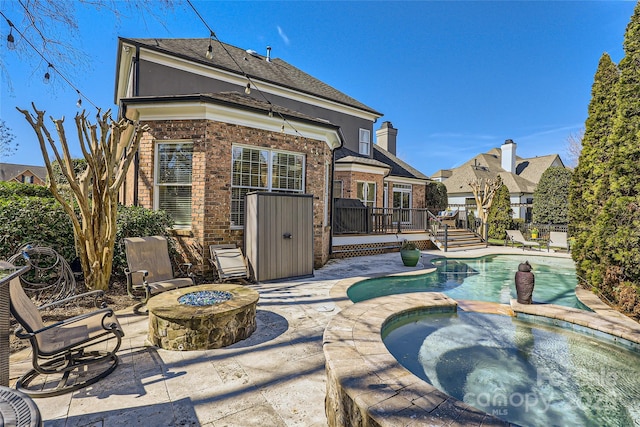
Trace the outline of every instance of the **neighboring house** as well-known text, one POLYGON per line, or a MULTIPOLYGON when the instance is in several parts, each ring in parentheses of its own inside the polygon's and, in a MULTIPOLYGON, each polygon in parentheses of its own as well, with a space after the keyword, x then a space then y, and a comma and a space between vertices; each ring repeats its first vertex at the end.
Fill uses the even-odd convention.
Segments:
MULTIPOLYGON (((229 45, 213 44, 211 60, 206 55, 210 39, 135 39, 119 38, 115 99, 120 108, 120 116, 138 119, 149 127, 120 196, 122 203, 167 210, 175 220, 175 232, 186 255, 197 264, 206 264, 209 245, 224 243, 243 245, 244 195, 251 191, 265 191, 313 194, 314 261, 317 268, 329 259, 331 236, 331 217, 334 150, 343 147, 371 160, 395 156, 372 145, 371 136, 374 123, 382 114, 279 59, 261 55, 229 45)), ((399 175, 399 182, 409 186, 413 177, 399 175)))
POLYGON ((39 185, 45 185, 47 173, 45 166, 38 166, 4 163, 0 163, 0 181, 9 181, 39 185))
POLYGON ((475 199, 468 183, 478 179, 495 179, 499 175, 509 190, 511 203, 514 208, 514 218, 523 218, 527 221, 531 221, 531 206, 534 192, 543 173, 552 166, 565 167, 559 155, 555 154, 530 158, 521 158, 516 155, 517 144, 509 139, 499 148, 493 148, 489 152, 477 155, 459 167, 451 170, 441 170, 432 175, 433 180, 443 182, 447 189, 449 207, 463 211, 466 207, 471 205, 475 207, 475 199))

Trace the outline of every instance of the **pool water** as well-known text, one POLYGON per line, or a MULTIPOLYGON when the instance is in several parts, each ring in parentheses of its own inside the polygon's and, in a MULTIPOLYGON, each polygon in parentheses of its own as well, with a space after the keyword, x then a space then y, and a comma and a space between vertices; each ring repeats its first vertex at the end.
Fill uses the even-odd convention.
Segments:
POLYGON ((525 426, 640 426, 640 353, 632 348, 627 348, 593 336, 566 329, 529 322, 507 316, 469 312, 418 314, 391 324, 383 330, 384 343, 397 360, 410 371, 447 394, 499 418, 525 426))
POLYGON ((533 296, 534 303, 550 303, 587 310, 589 309, 576 298, 575 291, 577 280, 574 263, 571 259, 524 255, 494 255, 471 259, 438 258, 432 261, 437 270, 431 273, 413 276, 390 276, 364 280, 353 285, 346 292, 351 301, 358 302, 381 296, 413 292, 442 292, 454 299, 463 300, 476 300, 509 304, 511 298, 516 298, 515 283, 515 273, 520 263, 527 261, 532 265, 535 281, 533 296))

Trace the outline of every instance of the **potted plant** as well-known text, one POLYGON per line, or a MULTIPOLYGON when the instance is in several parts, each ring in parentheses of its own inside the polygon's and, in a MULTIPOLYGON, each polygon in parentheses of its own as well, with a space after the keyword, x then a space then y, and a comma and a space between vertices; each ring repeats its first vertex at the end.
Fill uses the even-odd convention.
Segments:
POLYGON ((535 227, 530 230, 531 234, 531 238, 533 239, 537 239, 539 234, 539 230, 535 227))
POLYGON ((412 267, 416 266, 420 258, 421 254, 415 243, 416 242, 408 241, 405 239, 402 244, 400 252, 402 260, 404 265, 412 267))

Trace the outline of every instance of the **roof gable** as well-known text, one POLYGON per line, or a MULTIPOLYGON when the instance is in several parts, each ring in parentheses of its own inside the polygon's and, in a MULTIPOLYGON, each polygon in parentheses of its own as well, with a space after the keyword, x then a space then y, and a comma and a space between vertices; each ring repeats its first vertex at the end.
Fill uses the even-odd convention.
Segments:
POLYGON ((43 181, 47 180, 46 179, 47 173, 45 166, 39 166, 27 165, 4 163, 0 163, 0 181, 7 181, 15 179, 21 175, 25 174, 25 172, 29 172, 43 181))
POLYGON ((120 37, 120 43, 127 43, 172 56, 242 76, 246 73, 249 78, 265 82, 365 111, 378 116, 382 114, 314 77, 278 58, 273 58, 269 60, 264 56, 227 44, 219 42, 212 42, 213 56, 211 60, 206 58, 205 54, 209 45, 209 39, 166 39, 144 38, 129 39, 120 37))

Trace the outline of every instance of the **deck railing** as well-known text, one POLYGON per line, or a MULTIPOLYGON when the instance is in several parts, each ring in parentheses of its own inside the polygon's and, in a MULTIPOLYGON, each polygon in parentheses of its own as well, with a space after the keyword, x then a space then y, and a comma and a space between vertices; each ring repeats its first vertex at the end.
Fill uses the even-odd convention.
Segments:
POLYGON ((352 234, 389 234, 413 231, 426 231, 429 227, 428 211, 424 209, 380 208, 362 207, 336 207, 334 211, 334 219, 333 232, 335 235, 352 234))

